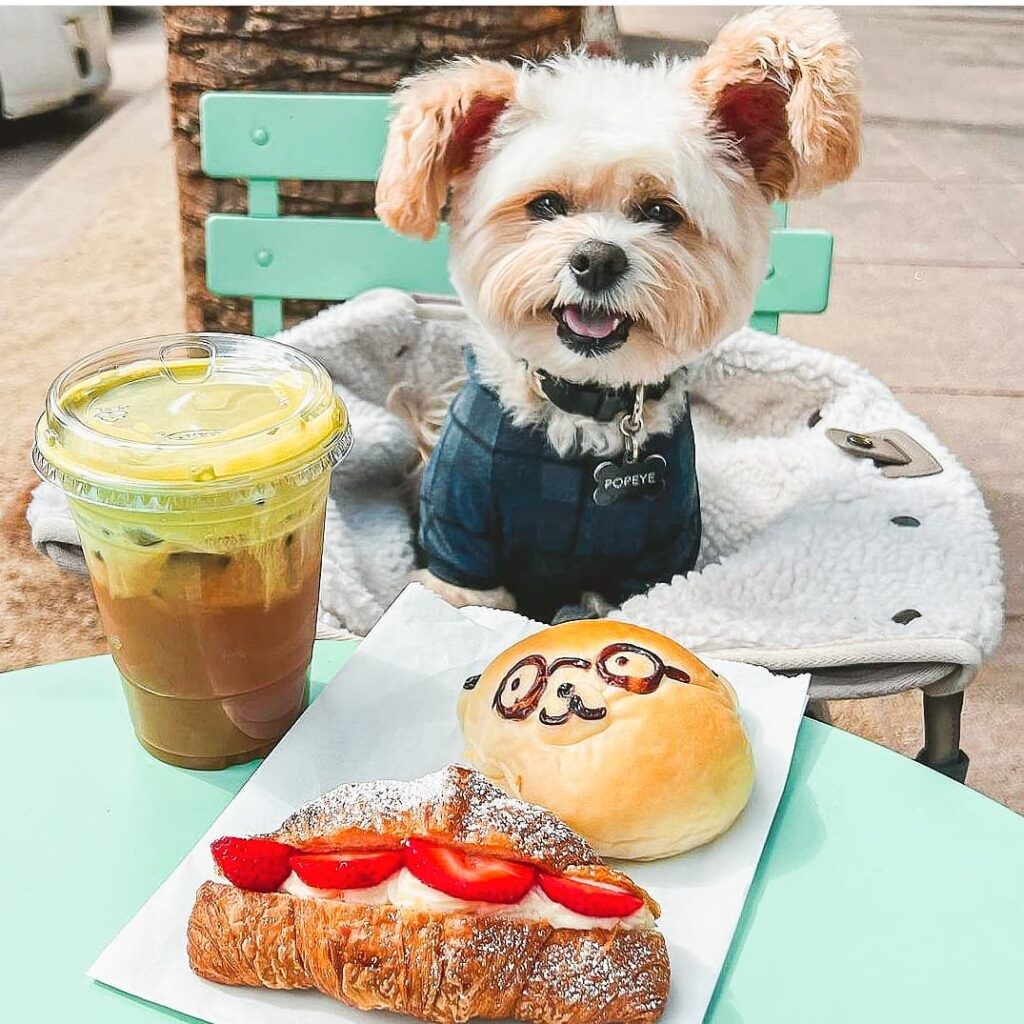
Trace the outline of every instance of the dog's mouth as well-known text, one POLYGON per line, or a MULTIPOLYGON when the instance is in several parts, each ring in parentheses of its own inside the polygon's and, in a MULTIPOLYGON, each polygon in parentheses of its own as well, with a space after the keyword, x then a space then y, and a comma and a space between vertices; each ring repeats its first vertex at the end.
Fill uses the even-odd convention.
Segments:
POLYGON ((557 333, 562 342, 574 353, 588 357, 592 357, 609 353, 626 343, 633 320, 624 314, 606 310, 587 308, 574 304, 552 309, 552 314, 558 325, 557 333))

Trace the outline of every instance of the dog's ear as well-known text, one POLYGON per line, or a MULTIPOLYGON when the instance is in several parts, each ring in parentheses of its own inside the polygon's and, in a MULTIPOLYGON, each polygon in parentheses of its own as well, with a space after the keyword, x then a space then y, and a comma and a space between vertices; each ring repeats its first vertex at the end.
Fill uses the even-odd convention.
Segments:
POLYGON ((518 71, 510 64, 477 59, 459 59, 409 80, 398 90, 386 150, 376 192, 376 213, 385 224, 400 233, 426 239, 434 237, 452 178, 468 168, 479 149, 487 141, 495 120, 513 96, 518 71))
POLYGON ((764 8, 730 21, 694 66, 692 84, 722 132, 736 140, 763 190, 772 198, 785 199, 812 193, 850 176, 859 158, 860 110, 857 92, 857 69, 859 57, 832 11, 821 8, 764 8))

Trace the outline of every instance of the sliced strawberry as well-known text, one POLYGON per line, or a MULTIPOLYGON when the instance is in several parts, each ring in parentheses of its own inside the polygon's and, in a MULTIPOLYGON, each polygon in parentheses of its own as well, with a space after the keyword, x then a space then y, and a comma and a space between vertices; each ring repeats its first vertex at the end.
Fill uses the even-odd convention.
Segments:
POLYGON ((537 872, 532 866, 497 857, 470 853, 423 839, 411 838, 406 843, 405 864, 415 877, 427 885, 451 896, 471 901, 482 901, 494 903, 514 903, 519 901, 533 885, 537 872))
POLYGON ((309 886, 322 889, 342 889, 367 888, 379 884, 399 870, 404 862, 401 850, 371 850, 320 854, 303 854, 290 857, 291 869, 309 886))
POLYGON ((544 893, 552 900, 581 915, 604 918, 627 917, 644 907, 644 902, 640 897, 619 888, 568 877, 540 874, 538 882, 544 893))
POLYGON ((290 873, 289 859, 295 851, 287 845, 266 838, 246 838, 224 837, 212 842, 211 849, 214 860, 224 877, 240 888, 262 892, 276 891, 290 873))

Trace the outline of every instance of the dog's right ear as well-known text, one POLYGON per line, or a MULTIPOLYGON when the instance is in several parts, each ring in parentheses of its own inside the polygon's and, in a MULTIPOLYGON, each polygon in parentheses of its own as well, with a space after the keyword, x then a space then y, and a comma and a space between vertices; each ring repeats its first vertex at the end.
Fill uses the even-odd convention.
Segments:
POLYGON ((492 130, 494 122, 513 96, 517 75, 515 67, 506 63, 470 58, 457 60, 411 79, 398 90, 385 153, 376 191, 376 212, 379 218, 394 231, 427 240, 435 235, 451 181, 468 168, 492 130))

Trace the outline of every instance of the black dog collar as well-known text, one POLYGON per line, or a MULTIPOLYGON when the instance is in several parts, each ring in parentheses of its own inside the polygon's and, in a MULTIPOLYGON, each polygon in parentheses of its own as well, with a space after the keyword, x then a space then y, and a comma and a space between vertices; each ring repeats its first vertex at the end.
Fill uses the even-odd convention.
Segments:
MULTIPOLYGON (((541 369, 535 369, 534 373, 538 386, 548 401, 564 412, 588 417, 598 422, 610 422, 622 413, 632 413, 636 394, 636 385, 624 385, 614 388, 595 383, 578 383, 556 377, 541 369)), ((662 381, 645 387, 645 399, 658 400, 665 394, 670 384, 670 378, 666 377, 662 381)))

